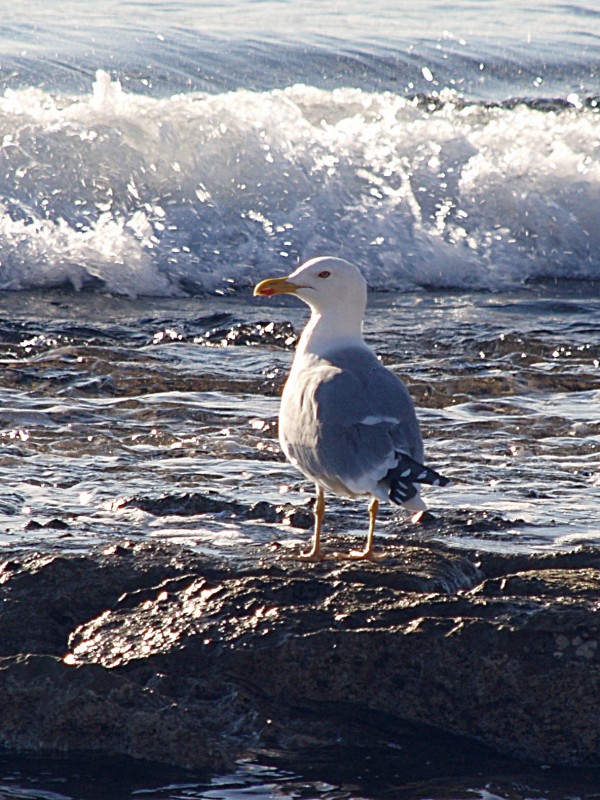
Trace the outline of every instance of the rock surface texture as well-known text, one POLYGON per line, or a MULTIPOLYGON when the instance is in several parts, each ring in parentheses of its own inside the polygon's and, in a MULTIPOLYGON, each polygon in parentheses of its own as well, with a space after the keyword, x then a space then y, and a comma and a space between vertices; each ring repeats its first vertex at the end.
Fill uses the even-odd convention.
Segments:
MULTIPOLYGON (((387 739, 412 730, 415 740, 436 731, 477 740, 499 752, 552 764, 599 765, 600 757, 600 550, 589 549, 544 556, 510 556, 454 550, 430 543, 407 545, 391 538, 378 562, 325 561, 314 564, 300 563, 287 548, 250 548, 243 559, 218 559, 171 546, 127 544, 86 556, 16 552, 0 566, 0 744, 13 750, 68 752, 85 750, 133 756, 182 766, 217 769, 249 751, 332 746, 353 731, 361 739, 385 727, 387 739)), ((344 553, 352 543, 338 536, 333 543, 344 553)))

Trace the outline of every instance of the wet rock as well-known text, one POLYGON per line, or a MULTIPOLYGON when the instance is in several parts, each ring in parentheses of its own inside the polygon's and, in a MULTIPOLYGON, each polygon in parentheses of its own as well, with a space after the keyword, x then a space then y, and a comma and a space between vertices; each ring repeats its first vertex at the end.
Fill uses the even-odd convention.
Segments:
POLYGON ((166 516, 170 515, 183 516, 193 516, 207 514, 237 514, 244 510, 244 506, 235 502, 226 501, 219 498, 195 493, 185 493, 176 495, 168 494, 163 494, 157 497, 142 497, 138 496, 121 499, 114 508, 136 508, 156 516, 166 516))
POLYGON ((94 665, 70 666, 55 657, 24 655, 0 659, 0 744, 19 752, 42 751, 68 752, 89 751, 126 755, 161 762, 171 762, 198 767, 214 767, 215 761, 223 763, 219 752, 209 747, 201 721, 182 711, 157 693, 133 683, 123 676, 94 665))
MULTIPOLYGON (((481 535, 513 529, 515 525, 527 526, 523 520, 509 520, 498 514, 473 509, 466 513, 459 509, 454 510, 446 509, 443 516, 438 518, 436 514, 426 511, 417 526, 412 526, 418 539, 422 536, 420 528, 424 527, 429 529, 440 537, 451 534, 458 529, 467 530, 469 535, 474 539, 481 535)), ((405 535, 407 531, 405 512, 397 512, 389 528, 391 532, 396 532, 405 535)))
POLYGON ((314 524, 314 517, 311 504, 311 508, 303 507, 296 504, 286 504, 277 507, 279 521, 292 527, 304 529, 311 529, 314 524))
POLYGON ((44 523, 41 523, 35 520, 31 520, 24 526, 24 530, 39 530, 43 528, 59 530, 69 530, 69 525, 65 521, 57 518, 54 518, 44 523))
POLYGON ((35 520, 31 520, 27 522, 28 523, 24 526, 24 530, 30 531, 31 530, 38 530, 43 528, 44 526, 43 524, 35 520))
MULTIPOLYGON (((335 557, 318 563, 301 563, 287 546, 252 548, 237 560, 221 560, 177 548, 146 544, 117 546, 89 556, 15 554, 0 567, 0 742, 11 749, 92 749, 189 766, 215 766, 250 750, 337 747, 352 727, 354 741, 383 721, 391 737, 395 730, 424 744, 429 732, 469 738, 506 754, 557 764, 600 765, 600 553, 592 548, 544 556, 459 551, 423 541, 409 545, 391 536, 378 562, 354 562, 335 557)), ((331 548, 342 553, 351 549, 350 537, 330 537, 331 548)), ((253 510, 265 518, 274 511, 272 506, 253 510)))
POLYGON ((142 497, 138 496, 123 498, 114 504, 114 509, 136 508, 156 516, 198 516, 202 515, 225 516, 248 520, 260 520, 272 523, 281 523, 304 529, 312 527, 313 523, 312 511, 308 508, 289 503, 275 506, 267 501, 261 501, 249 506, 240 502, 224 500, 218 496, 214 497, 195 493, 174 494, 163 494, 157 497, 142 497))
POLYGON ((588 567, 576 570, 562 569, 554 569, 550 568, 542 570, 526 570, 510 575, 485 581, 478 589, 476 593, 490 597, 499 597, 509 595, 513 597, 557 598, 566 604, 571 600, 582 598, 594 599, 600 597, 600 569, 588 567))

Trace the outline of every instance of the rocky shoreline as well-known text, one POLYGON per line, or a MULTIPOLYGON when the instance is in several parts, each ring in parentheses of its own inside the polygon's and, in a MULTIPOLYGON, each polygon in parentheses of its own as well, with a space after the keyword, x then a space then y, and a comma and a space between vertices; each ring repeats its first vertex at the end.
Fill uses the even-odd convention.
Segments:
MULTIPOLYGON (((381 559, 365 563, 332 558, 316 564, 299 562, 290 548, 276 545, 251 547, 235 558, 216 558, 173 546, 127 542, 87 555, 16 551, 0 565, 0 744, 9 751, 71 753, 91 751, 108 756, 121 755, 196 769, 220 770, 250 752, 333 747, 347 739, 349 729, 368 739, 381 726, 391 741, 396 733, 418 746, 432 734, 464 737, 502 754, 552 765, 600 766, 600 550, 589 548, 547 555, 505 555, 445 547, 428 540, 410 544, 400 530, 380 545, 381 559)), ((352 548, 351 537, 329 536, 330 547, 343 553, 352 548)))

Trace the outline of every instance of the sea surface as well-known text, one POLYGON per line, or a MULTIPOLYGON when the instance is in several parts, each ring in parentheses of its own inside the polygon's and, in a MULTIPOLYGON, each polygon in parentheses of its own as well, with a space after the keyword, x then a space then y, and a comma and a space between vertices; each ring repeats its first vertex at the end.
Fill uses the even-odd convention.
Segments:
MULTIPOLYGON (((465 519, 448 538, 454 545, 530 553, 600 543, 600 8, 596 2, 489 0, 372 0, 242 0, 157 2, 2 0, 0 19, 0 547, 80 552, 125 538, 165 540, 222 554, 275 541, 297 549, 311 532, 256 515, 257 504, 308 503, 312 489, 282 458, 275 438, 278 398, 307 309, 292 300, 255 300, 250 291, 258 279, 285 274, 309 257, 327 254, 346 257, 361 266, 371 288, 365 336, 386 363, 405 379, 418 406, 429 464, 453 479, 453 487, 428 492, 432 513, 465 519)), ((258 762, 207 783, 177 777, 105 790, 65 768, 0 762, 0 797, 185 800, 256 798, 509 800, 599 797, 600 778, 533 767, 518 774, 489 765, 414 777, 380 755, 380 773, 348 771, 333 783, 331 766, 295 765, 293 771, 258 762)), ((340 527, 364 537, 367 512, 360 504, 331 497, 330 536, 340 527)), ((384 510, 376 539, 381 548, 396 511, 384 510)))

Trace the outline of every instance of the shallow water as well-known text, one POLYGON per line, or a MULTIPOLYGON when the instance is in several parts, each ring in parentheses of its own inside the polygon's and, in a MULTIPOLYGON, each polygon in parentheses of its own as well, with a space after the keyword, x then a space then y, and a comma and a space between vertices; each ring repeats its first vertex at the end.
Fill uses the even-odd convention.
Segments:
POLYGON ((104 764, 91 757, 82 762, 34 757, 27 762, 6 758, 0 765, 0 797, 33 800, 134 800, 242 800, 249 797, 258 800, 568 800, 593 800, 598 797, 599 773, 594 770, 553 769, 543 766, 529 766, 494 758, 482 752, 467 754, 453 752, 449 758, 440 752, 437 763, 425 760, 424 753, 400 753, 396 756, 375 747, 346 752, 342 765, 326 753, 319 755, 311 765, 302 764, 304 775, 291 763, 283 766, 271 764, 267 756, 262 763, 245 761, 229 774, 214 778, 121 760, 115 761, 109 775, 104 764))
MULTIPOLYGON (((9 294, 0 301, 2 385, 0 477, 11 490, 2 498, 1 539, 4 544, 82 549, 122 537, 155 537, 208 548, 233 548, 245 543, 306 538, 306 532, 246 518, 243 512, 257 502, 306 502, 313 489, 282 458, 276 440, 278 397, 292 353, 294 335, 307 315, 302 307, 241 297, 139 301, 57 293, 20 295, 20 310, 7 322, 6 307, 15 305, 9 294), (175 497, 184 493, 204 494, 226 503, 241 502, 241 513, 225 509, 195 517, 149 513, 142 503, 163 494, 175 497)), ((427 493, 433 510, 442 516, 445 509, 477 509, 500 515, 512 522, 502 530, 477 535, 476 546, 515 549, 553 549, 598 540, 596 515, 600 493, 600 428, 598 371, 600 356, 600 300, 592 285, 539 287, 513 294, 393 293, 372 296, 366 335, 384 361, 405 378, 418 405, 430 463, 454 480, 452 487, 427 493)), ((330 507, 351 513, 361 504, 333 498, 330 507)), ((345 524, 361 533, 365 521, 361 510, 345 524)), ((467 528, 456 532, 456 543, 474 544, 467 528)))

